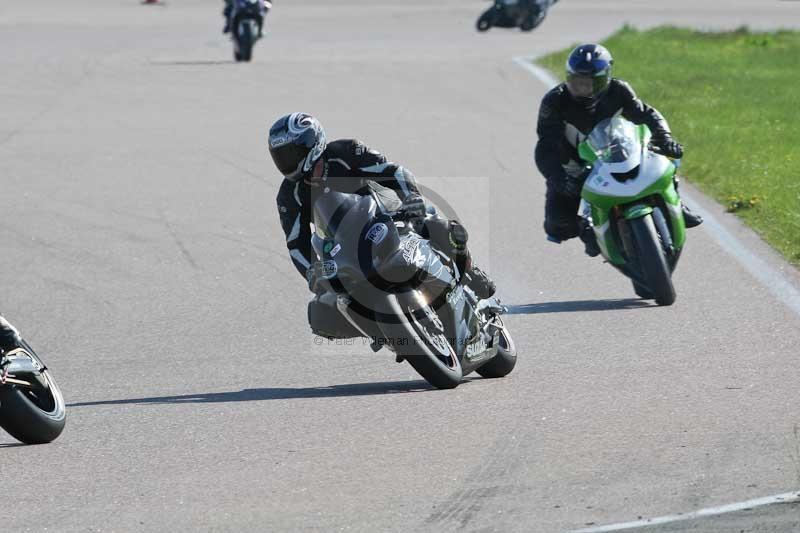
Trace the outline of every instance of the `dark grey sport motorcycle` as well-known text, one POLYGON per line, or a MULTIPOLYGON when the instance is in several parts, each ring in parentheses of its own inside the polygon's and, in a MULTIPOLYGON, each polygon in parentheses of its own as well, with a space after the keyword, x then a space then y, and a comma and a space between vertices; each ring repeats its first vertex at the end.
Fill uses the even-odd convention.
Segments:
POLYGON ((6 352, 0 351, 0 426, 14 438, 24 443, 31 444, 47 443, 56 439, 64 429, 66 418, 64 399, 50 372, 28 343, 23 340, 22 347, 6 352))
POLYGON ((545 18, 548 10, 558 0, 495 0, 493 6, 486 10, 479 18, 476 23, 476 29, 482 33, 493 27, 512 28, 519 28, 523 31, 531 31, 540 25, 545 18))
POLYGON ((466 375, 474 371, 485 377, 495 378, 507 375, 516 365, 517 353, 511 336, 500 315, 505 311, 496 298, 480 300, 460 279, 463 275, 446 255, 436 250, 417 231, 420 221, 400 211, 388 211, 377 194, 358 195, 331 191, 320 196, 314 207, 315 232, 311 243, 320 260, 316 266, 329 291, 336 295, 336 308, 357 333, 371 339, 374 351, 384 347, 395 353, 397 362, 406 361, 433 386, 442 389, 456 388, 466 375))

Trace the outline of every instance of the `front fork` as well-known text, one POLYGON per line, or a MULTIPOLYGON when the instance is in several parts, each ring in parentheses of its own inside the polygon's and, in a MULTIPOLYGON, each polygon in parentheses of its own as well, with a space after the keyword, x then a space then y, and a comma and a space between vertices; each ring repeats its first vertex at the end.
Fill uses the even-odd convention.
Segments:
POLYGON ((32 389, 34 385, 31 381, 20 379, 23 375, 30 374, 35 378, 45 370, 45 367, 39 365, 35 359, 22 349, 18 348, 7 352, 0 351, 0 386, 8 384, 24 386, 32 389))

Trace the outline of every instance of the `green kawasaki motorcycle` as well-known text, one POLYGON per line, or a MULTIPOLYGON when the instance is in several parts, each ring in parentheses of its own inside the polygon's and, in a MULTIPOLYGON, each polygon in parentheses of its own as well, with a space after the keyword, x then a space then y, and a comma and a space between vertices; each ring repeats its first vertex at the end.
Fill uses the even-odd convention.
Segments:
POLYGON ((634 125, 618 115, 599 123, 579 146, 579 156, 593 166, 583 186, 580 214, 594 230, 601 253, 607 261, 632 280, 636 294, 645 299, 654 299, 660 305, 670 305, 677 299, 671 276, 675 268, 686 239, 686 230, 679 197, 672 181, 680 162, 658 154, 649 145, 651 134, 646 125, 634 125))

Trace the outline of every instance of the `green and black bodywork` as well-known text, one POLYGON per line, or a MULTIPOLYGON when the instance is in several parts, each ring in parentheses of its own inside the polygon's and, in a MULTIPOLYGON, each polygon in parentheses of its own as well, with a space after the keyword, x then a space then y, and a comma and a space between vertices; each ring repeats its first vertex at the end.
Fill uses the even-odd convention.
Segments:
POLYGON ((594 230, 601 253, 607 261, 633 280, 636 293, 645 298, 652 298, 662 305, 671 305, 676 297, 671 277, 686 241, 686 229, 681 207, 681 202, 675 187, 674 179, 679 163, 656 153, 649 148, 650 132, 646 125, 635 125, 619 116, 600 122, 579 146, 579 155, 593 167, 583 186, 580 214, 586 219, 594 230))

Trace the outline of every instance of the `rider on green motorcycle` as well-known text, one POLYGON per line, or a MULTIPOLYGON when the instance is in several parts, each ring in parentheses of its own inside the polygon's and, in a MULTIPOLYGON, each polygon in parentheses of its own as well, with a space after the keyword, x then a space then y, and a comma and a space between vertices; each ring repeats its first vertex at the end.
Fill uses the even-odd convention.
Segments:
MULTIPOLYGON (((547 183, 544 229, 549 238, 559 241, 579 236, 586 246, 586 253, 593 257, 600 253, 593 233, 581 223, 577 214, 583 182, 588 174, 585 163, 578 154, 578 146, 598 123, 613 116, 620 111, 623 117, 636 124, 647 124, 653 135, 652 144, 664 155, 678 160, 683 154, 682 145, 673 139, 668 123, 656 109, 642 102, 627 82, 611 77, 613 58, 605 47, 595 44, 585 44, 573 49, 567 60, 567 81, 550 90, 541 101, 537 127, 539 139, 535 151, 536 164, 547 183)), ((702 218, 681 205, 687 229, 702 224, 702 218)))

